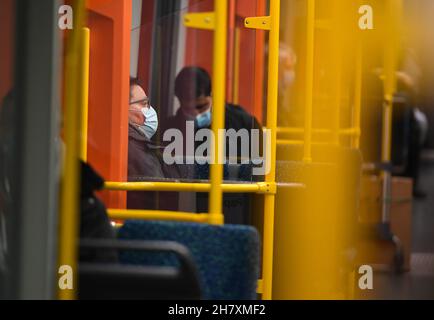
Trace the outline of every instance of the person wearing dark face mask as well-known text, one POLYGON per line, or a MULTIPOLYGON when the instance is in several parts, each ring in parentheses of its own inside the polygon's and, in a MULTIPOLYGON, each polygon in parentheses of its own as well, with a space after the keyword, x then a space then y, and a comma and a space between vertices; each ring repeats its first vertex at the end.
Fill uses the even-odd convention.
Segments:
MULTIPOLYGON (((128 161, 128 182, 160 181, 166 179, 178 179, 179 175, 176 167, 170 167, 165 165, 161 154, 161 148, 153 144, 152 139, 158 129, 158 116, 155 110, 151 105, 147 96, 137 79, 130 79, 130 86, 129 117, 129 138, 128 161)), ((176 194, 168 193, 163 195, 153 192, 129 192, 127 196, 127 205, 129 209, 145 210, 145 209, 177 210, 177 203, 176 194)))

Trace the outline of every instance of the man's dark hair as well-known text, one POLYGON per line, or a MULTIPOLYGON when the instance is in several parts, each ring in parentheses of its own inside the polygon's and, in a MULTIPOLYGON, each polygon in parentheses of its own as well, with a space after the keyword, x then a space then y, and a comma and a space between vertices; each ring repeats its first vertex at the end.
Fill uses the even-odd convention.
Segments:
POLYGON ((134 77, 130 77, 130 91, 129 96, 130 94, 130 100, 131 98, 131 90, 133 86, 138 86, 142 88, 143 88, 143 85, 140 79, 134 77))
POLYGON ((135 77, 130 77, 130 87, 138 85, 136 86, 138 86, 142 87, 142 83, 141 80, 135 77))
POLYGON ((198 98, 202 96, 211 96, 212 88, 212 84, 211 79, 208 73, 205 69, 198 67, 185 67, 178 75, 175 82, 175 94, 179 100, 187 100, 194 99, 198 98))

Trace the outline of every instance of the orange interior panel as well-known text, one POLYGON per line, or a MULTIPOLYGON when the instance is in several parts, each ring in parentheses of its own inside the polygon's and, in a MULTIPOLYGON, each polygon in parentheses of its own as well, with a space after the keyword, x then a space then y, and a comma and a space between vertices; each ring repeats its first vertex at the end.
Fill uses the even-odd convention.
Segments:
MULTIPOLYGON (((129 91, 131 23, 132 15, 132 2, 128 0, 88 0, 87 4, 88 12, 88 26, 91 32, 90 72, 89 109, 88 161, 108 181, 127 181, 128 141, 128 111, 129 91)), ((101 197, 109 208, 126 208, 126 194, 117 192, 102 192, 101 197)))

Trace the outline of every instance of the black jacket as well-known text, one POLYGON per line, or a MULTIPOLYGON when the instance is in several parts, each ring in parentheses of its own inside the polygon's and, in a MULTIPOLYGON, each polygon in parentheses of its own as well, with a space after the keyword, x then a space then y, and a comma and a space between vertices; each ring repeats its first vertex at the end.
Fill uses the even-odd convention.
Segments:
MULTIPOLYGON (((225 130, 233 129, 238 132, 239 130, 244 129, 249 130, 249 138, 251 138, 251 130, 256 129, 262 129, 261 125, 258 123, 257 119, 244 110, 241 106, 231 104, 227 104, 225 110, 225 130)), ((171 117, 165 121, 162 132, 161 141, 163 141, 164 132, 170 129, 177 129, 181 131, 185 140, 186 134, 186 122, 191 120, 187 118, 181 110, 179 110, 175 116, 171 117)), ((239 140, 238 145, 238 157, 242 156, 241 155, 241 143, 239 140)), ((260 135, 261 142, 259 147, 262 147, 262 135, 260 135)), ((229 151, 229 147, 227 146, 226 150, 228 155, 229 151)), ((183 149, 186 150, 186 144, 183 149)), ((195 127, 195 131, 199 130, 195 127)), ((206 128, 210 130, 210 127, 206 128)), ((184 144, 187 142, 184 140, 184 144)))
MULTIPOLYGON (((80 238, 90 240, 112 240, 116 238, 115 232, 112 226, 105 207, 103 203, 95 196, 95 192, 102 189, 104 181, 90 166, 81 162, 80 218, 80 238)), ((117 250, 106 250, 80 249, 80 262, 86 262, 109 263, 117 263, 117 250)))
MULTIPOLYGON (((225 194, 223 204, 226 223, 233 224, 249 224, 250 220, 250 195, 242 194, 225 194)), ((249 132, 249 138, 251 138, 250 134, 252 129, 262 129, 256 118, 251 115, 238 105, 227 104, 225 110, 225 130, 233 129, 236 131, 246 128, 249 132)), ((176 115, 166 120, 163 124, 162 135, 166 130, 173 129, 177 129, 181 131, 185 141, 186 133, 186 122, 191 120, 187 119, 182 111, 179 109, 176 115)), ((254 181, 258 181, 262 177, 253 177, 251 173, 251 166, 243 167, 239 168, 238 176, 234 177, 230 172, 228 166, 225 166, 225 180, 254 181)), ((203 180, 209 180, 209 165, 198 166, 197 164, 193 170, 183 170, 188 165, 181 165, 181 172, 188 172, 190 176, 182 176, 186 179, 203 180)), ((197 212, 208 212, 208 194, 198 192, 196 204, 197 212)), ((238 145, 238 157, 241 157, 241 143, 239 140, 238 145)), ((262 147, 262 134, 261 136, 260 147, 262 147)), ((229 148, 227 145, 226 149, 229 153, 229 148)), ((199 129, 195 127, 195 132, 199 129)), ((163 135, 160 140, 163 141, 163 135)), ((186 144, 183 149, 186 150, 186 144)))

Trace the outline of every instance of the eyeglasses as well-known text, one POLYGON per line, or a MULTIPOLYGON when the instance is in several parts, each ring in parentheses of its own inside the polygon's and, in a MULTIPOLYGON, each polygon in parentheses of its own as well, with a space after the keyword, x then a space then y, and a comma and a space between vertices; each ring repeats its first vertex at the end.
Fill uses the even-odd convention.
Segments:
POLYGON ((132 105, 140 105, 145 108, 149 108, 150 106, 150 100, 148 98, 141 100, 132 102, 131 101, 129 105, 131 106, 132 105))

